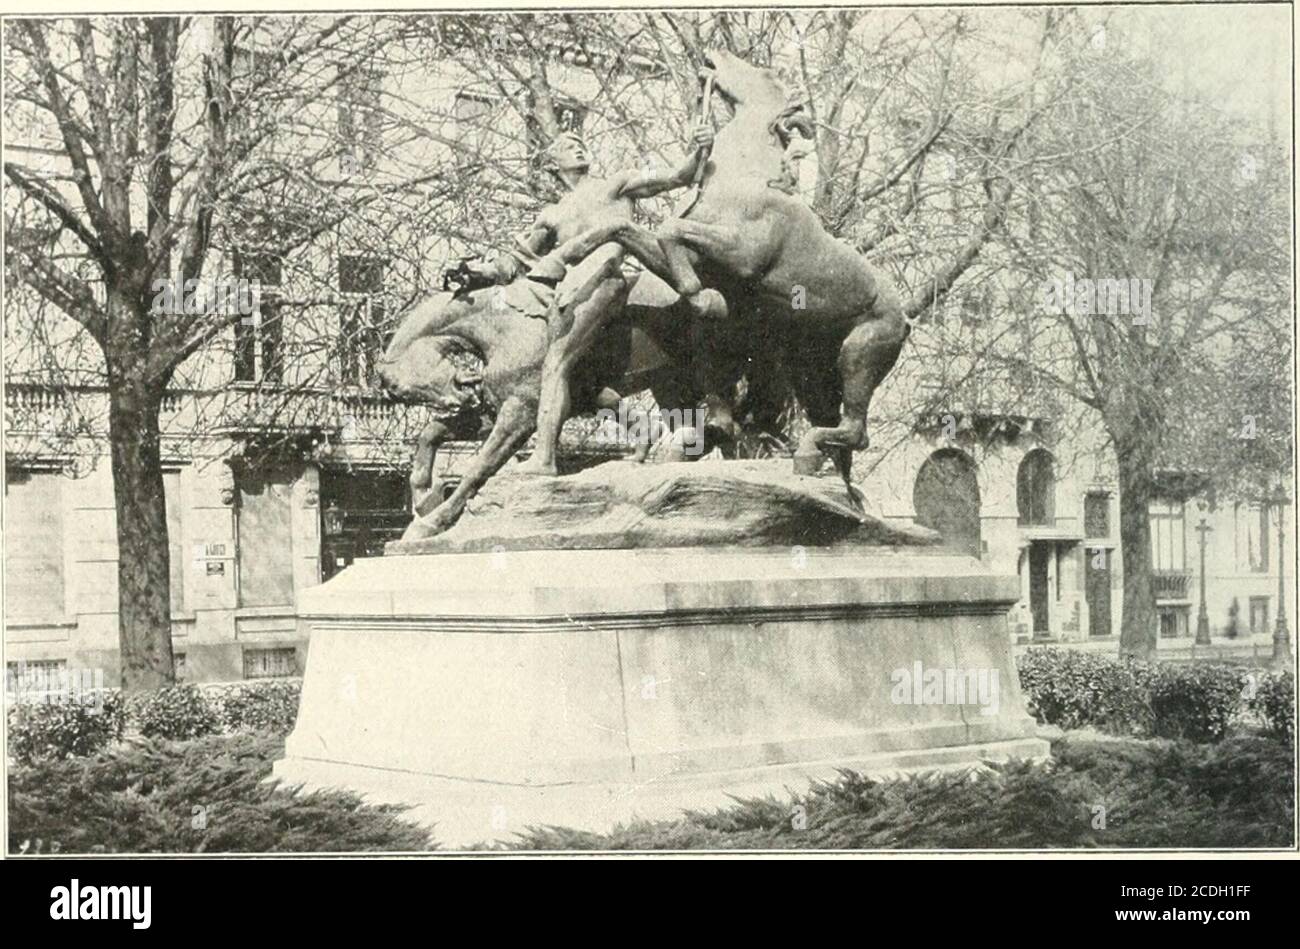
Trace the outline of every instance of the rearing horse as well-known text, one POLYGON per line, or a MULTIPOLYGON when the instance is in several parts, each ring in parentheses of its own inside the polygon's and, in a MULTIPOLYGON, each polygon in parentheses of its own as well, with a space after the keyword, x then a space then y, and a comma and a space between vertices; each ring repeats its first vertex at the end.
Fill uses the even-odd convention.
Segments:
POLYGON ((704 57, 716 92, 732 107, 733 117, 716 136, 697 199, 686 216, 668 221, 656 232, 625 221, 595 227, 563 249, 568 260, 580 259, 607 241, 616 240, 680 294, 693 297, 703 287, 721 290, 734 318, 753 323, 755 333, 767 333, 783 353, 789 379, 813 426, 803 437, 794 461, 798 473, 814 473, 824 453, 831 457, 844 480, 853 504, 861 506, 851 482, 852 451, 868 447, 867 413, 874 390, 893 367, 909 331, 897 293, 855 250, 829 235, 809 206, 782 186, 787 173, 782 160, 793 127, 812 137, 812 126, 800 112, 787 108, 788 92, 772 70, 754 67, 728 52, 714 51, 704 57))

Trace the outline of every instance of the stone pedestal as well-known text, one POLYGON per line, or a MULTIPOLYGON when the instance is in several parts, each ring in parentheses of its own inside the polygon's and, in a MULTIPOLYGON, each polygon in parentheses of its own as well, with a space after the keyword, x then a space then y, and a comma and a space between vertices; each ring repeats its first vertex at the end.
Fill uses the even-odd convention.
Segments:
POLYGON ((1023 707, 1010 649, 1006 612, 1018 595, 1016 578, 991 575, 975 560, 931 548, 789 547, 523 551, 392 556, 361 561, 301 597, 299 615, 310 644, 299 718, 274 774, 290 783, 351 788, 376 801, 406 802, 446 847, 507 838, 530 825, 553 824, 602 831, 635 818, 675 817, 684 809, 727 805, 730 797, 803 790, 811 778, 833 778, 838 767, 876 773, 978 764, 982 760, 1047 755, 1023 707))

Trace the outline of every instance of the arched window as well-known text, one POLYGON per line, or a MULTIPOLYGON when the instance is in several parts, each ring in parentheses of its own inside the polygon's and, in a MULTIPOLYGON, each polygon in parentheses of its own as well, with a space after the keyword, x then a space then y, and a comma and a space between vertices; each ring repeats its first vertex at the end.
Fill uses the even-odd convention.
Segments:
POLYGON ((1050 453, 1041 449, 1035 449, 1026 454, 1019 467, 1017 478, 1017 496, 1018 518, 1020 526, 1051 526, 1054 522, 1054 505, 1055 485, 1054 462, 1050 453))
POLYGON ((937 531, 944 539, 945 544, 976 557, 981 554, 980 520, 980 498, 975 465, 966 453, 953 449, 943 449, 932 454, 921 467, 914 486, 913 502, 917 523, 937 531))

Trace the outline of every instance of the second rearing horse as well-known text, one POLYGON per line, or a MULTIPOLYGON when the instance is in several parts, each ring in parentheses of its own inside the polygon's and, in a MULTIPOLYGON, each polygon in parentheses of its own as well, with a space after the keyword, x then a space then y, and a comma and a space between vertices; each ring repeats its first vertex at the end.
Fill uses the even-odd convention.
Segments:
POLYGON ((811 137, 814 131, 803 113, 789 108, 787 90, 772 70, 755 67, 728 52, 712 51, 705 58, 714 90, 732 108, 733 116, 717 134, 696 200, 685 216, 667 221, 655 232, 624 221, 593 228, 563 250, 569 259, 578 259, 611 239, 616 240, 683 296, 696 295, 702 287, 719 289, 731 310, 727 319, 743 319, 782 353, 789 381, 813 425, 801 440, 795 459, 796 471, 814 472, 825 454, 833 460, 855 505, 861 505, 851 481, 852 452, 868 447, 867 414, 874 391, 895 364, 909 330, 897 293, 855 250, 826 232, 813 210, 790 189, 784 155, 793 127, 811 137))

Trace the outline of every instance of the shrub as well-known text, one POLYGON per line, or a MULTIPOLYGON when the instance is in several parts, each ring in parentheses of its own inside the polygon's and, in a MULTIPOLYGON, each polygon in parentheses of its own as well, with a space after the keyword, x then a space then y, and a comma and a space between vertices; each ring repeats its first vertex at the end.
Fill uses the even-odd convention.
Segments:
POLYGON ((270 679, 207 689, 208 700, 214 705, 222 727, 229 732, 245 731, 284 736, 292 730, 297 715, 301 690, 301 679, 270 679))
POLYGON ((1194 663, 1186 665, 1156 665, 1149 680, 1152 734, 1168 738, 1186 738, 1196 741, 1218 741, 1226 735, 1232 720, 1242 703, 1244 674, 1240 668, 1215 664, 1194 663))
POLYGON ((340 791, 294 794, 267 781, 273 762, 283 755, 283 741, 266 735, 212 736, 183 743, 148 738, 118 745, 103 754, 15 769, 10 776, 8 842, 10 853, 35 846, 62 853, 407 851, 431 849, 429 832, 400 818, 401 807, 364 805, 357 795, 340 791))
POLYGON ((190 739, 212 734, 220 730, 220 720, 216 711, 200 689, 192 685, 182 685, 169 687, 131 697, 129 715, 132 722, 143 736, 171 739, 190 739))
POLYGON ((1090 726, 1119 734, 1145 734, 1150 730, 1151 718, 1146 686, 1152 672, 1145 664, 1073 650, 1033 648, 1016 657, 1020 683, 1030 713, 1041 723, 1068 729, 1090 726))
POLYGON ((106 689, 76 696, 77 700, 48 703, 17 702, 8 709, 8 753, 17 763, 26 765, 41 761, 93 754, 122 737, 125 716, 123 703, 118 693, 106 689))
POLYGON ((1289 674, 1248 673, 1239 667, 1207 663, 1177 664, 1142 662, 1070 649, 1030 649, 1017 657, 1018 674, 1029 712, 1041 723, 1071 729, 1088 726, 1115 734, 1211 741, 1223 740, 1234 721, 1244 714, 1256 717, 1270 734, 1281 737, 1293 734, 1292 685, 1289 674), (1256 679, 1255 699, 1249 699, 1248 677, 1256 679))
POLYGON ((1250 672, 1253 687, 1246 690, 1246 708, 1261 724, 1267 734, 1293 742, 1295 731, 1295 707, 1294 676, 1290 671, 1278 672, 1250 672))
POLYGON ((795 797, 743 800, 715 811, 689 812, 675 821, 637 821, 601 835, 553 826, 529 828, 518 840, 496 845, 528 849, 662 849, 1013 848, 1290 847, 1293 841, 1294 791, 1292 754, 1282 742, 1257 736, 1234 737, 1215 744, 1157 740, 1121 740, 1074 735, 1053 742, 1053 762, 996 764, 981 772, 936 773, 876 781, 848 771, 795 797))

